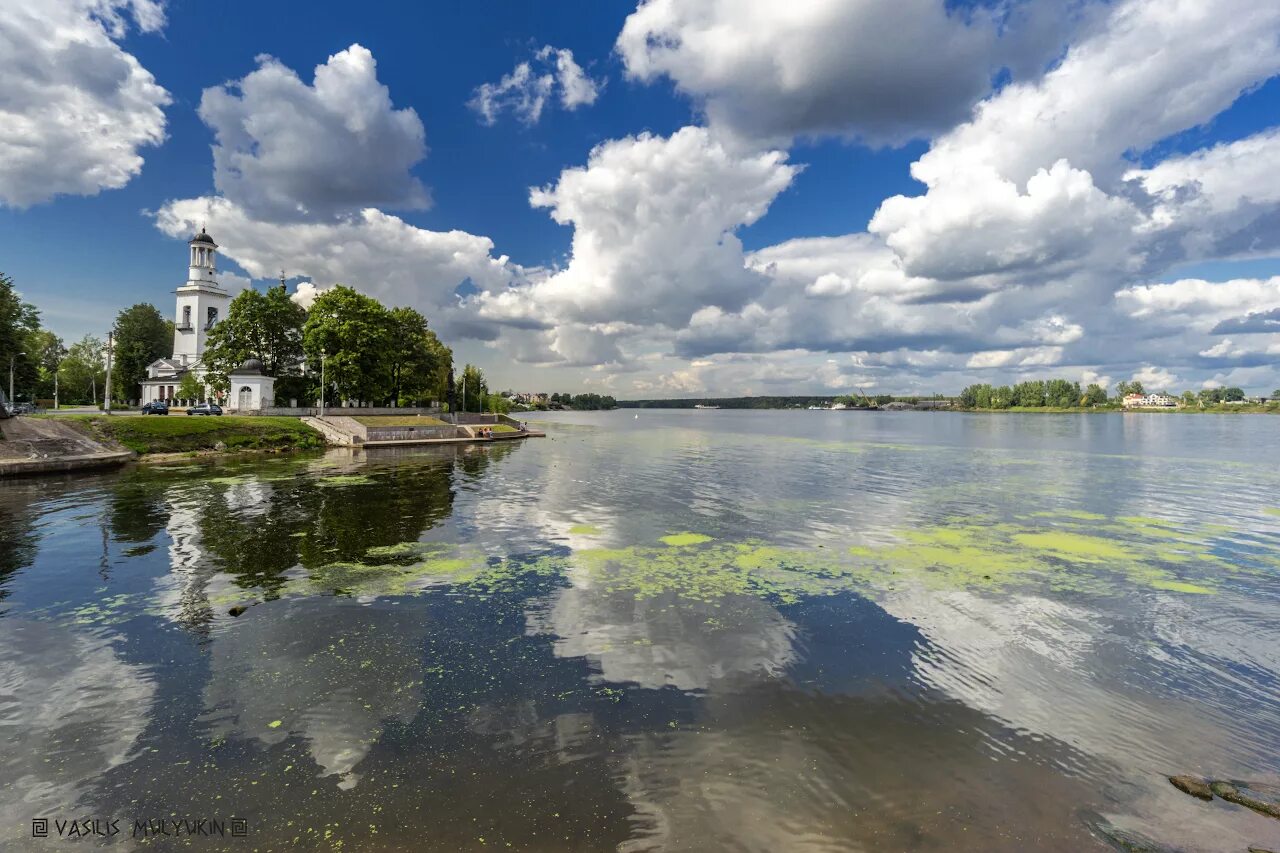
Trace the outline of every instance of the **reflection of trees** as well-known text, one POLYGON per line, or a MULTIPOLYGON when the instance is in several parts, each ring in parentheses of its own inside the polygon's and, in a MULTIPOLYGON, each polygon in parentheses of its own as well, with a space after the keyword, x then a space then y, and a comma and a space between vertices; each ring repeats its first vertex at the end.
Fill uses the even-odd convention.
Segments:
POLYGON ((371 547, 417 541, 423 532, 451 515, 454 497, 450 473, 453 461, 447 458, 424 465, 418 464, 381 468, 370 465, 357 469, 358 473, 371 478, 373 482, 327 487, 304 483, 291 489, 290 493, 306 515, 306 523, 295 530, 306 534, 296 538, 298 562, 309 568, 340 561, 360 561, 371 547))
POLYGON ((29 509, 28 496, 20 486, 6 486, 0 496, 0 601, 7 597, 9 579, 19 570, 31 564, 36 554, 36 537, 34 533, 33 513, 29 509))
POLYGON ((168 490, 175 484, 171 474, 164 474, 141 467, 136 467, 111 482, 108 503, 108 522, 113 540, 119 542, 150 543, 169 523, 169 507, 166 499, 168 490))

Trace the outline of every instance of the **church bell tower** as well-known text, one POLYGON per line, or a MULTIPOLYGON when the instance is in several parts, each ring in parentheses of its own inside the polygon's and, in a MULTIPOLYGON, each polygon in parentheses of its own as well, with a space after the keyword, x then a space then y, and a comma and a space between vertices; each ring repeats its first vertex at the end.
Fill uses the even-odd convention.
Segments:
POLYGON ((185 367, 199 362, 203 355, 209 331, 225 317, 231 297, 217 282, 216 258, 218 246, 202 227, 202 231, 189 241, 189 264, 188 281, 177 290, 173 359, 185 367))

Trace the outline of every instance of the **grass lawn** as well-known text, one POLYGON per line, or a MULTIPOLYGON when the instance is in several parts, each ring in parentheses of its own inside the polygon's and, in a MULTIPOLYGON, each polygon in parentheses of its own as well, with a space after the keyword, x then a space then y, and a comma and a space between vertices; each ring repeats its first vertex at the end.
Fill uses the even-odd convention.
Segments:
POLYGON ((386 427, 419 426, 423 427, 446 426, 447 422, 431 416, 354 416, 354 420, 367 427, 386 427))
POLYGON ((235 416, 197 417, 179 415, 116 417, 86 415, 57 417, 59 421, 69 423, 95 437, 112 440, 140 454, 185 452, 215 449, 219 441, 228 449, 299 449, 324 447, 324 436, 294 417, 239 417, 235 416))

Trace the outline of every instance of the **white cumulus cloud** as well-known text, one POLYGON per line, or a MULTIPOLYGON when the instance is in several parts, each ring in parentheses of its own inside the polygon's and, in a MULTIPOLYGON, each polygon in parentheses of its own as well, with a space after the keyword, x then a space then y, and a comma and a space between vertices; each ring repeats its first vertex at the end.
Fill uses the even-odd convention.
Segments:
POLYGON ((750 138, 781 142, 798 135, 840 134, 875 143, 894 142, 947 129, 965 117, 970 106, 990 91, 992 74, 1001 67, 1034 69, 1055 53, 1073 21, 1067 2, 1009 3, 1002 16, 983 9, 963 11, 939 0, 788 0, 645 0, 626 22, 616 45, 631 78, 646 82, 665 75, 700 104, 711 123, 750 138))
POLYGON ((525 124, 537 124, 547 103, 558 94, 561 106, 568 111, 594 104, 604 83, 590 77, 575 60, 572 51, 546 45, 536 51, 531 59, 520 63, 496 83, 485 83, 477 87, 468 106, 476 112, 484 124, 494 125, 503 112, 510 112, 525 124))
POLYGON ((36 3, 0 2, 0 160, 0 204, 22 208, 63 195, 94 195, 105 189, 120 189, 139 174, 143 166, 142 148, 163 143, 166 124, 163 108, 170 103, 170 95, 137 60, 119 46, 131 20, 141 32, 157 32, 165 22, 161 4, 152 0, 60 0, 36 3))
POLYGON ((426 155, 425 132, 421 121, 412 108, 395 109, 388 89, 377 80, 375 59, 367 49, 355 43, 315 68, 313 85, 308 85, 293 71, 269 56, 259 57, 259 67, 240 80, 204 90, 199 115, 214 132, 215 187, 224 196, 255 215, 273 219, 333 216, 371 207, 414 209, 428 206, 428 192, 409 170, 426 155))

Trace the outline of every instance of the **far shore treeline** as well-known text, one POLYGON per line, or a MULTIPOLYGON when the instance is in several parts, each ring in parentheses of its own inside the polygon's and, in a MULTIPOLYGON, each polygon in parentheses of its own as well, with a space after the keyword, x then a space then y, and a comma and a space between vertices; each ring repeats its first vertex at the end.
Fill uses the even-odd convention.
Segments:
MULTIPOLYGON (((622 400, 592 393, 542 395, 491 393, 482 369, 468 363, 455 379, 452 350, 440 341, 422 314, 410 307, 391 307, 340 284, 321 293, 307 310, 296 303, 282 287, 244 290, 231 301, 226 318, 211 329, 204 357, 210 387, 216 394, 229 389, 229 374, 249 359, 261 360, 263 372, 275 378, 275 398, 283 405, 294 399, 307 406, 320 397, 322 368, 327 400, 403 406, 453 402, 462 410, 475 412, 562 408, 574 409, 651 408, 791 409, 840 405, 850 409, 936 400, 935 408, 987 411, 1030 410, 1104 410, 1121 408, 1125 395, 1147 393, 1140 381, 1118 382, 1113 395, 1098 383, 1086 385, 1064 379, 1031 379, 1011 385, 973 384, 954 396, 919 396, 846 394, 622 400)), ((89 334, 69 346, 41 323, 37 307, 22 300, 12 279, 0 272, 0 360, 12 362, 16 401, 51 402, 56 388, 62 405, 101 405, 106 384, 106 340, 89 334)), ((112 398, 117 404, 138 399, 149 364, 172 354, 174 324, 152 305, 140 302, 121 311, 113 324, 112 398)), ((1280 411, 1280 388, 1268 398, 1247 398, 1241 387, 1214 387, 1169 394, 1179 411, 1280 411)), ((175 392, 178 399, 202 400, 207 392, 188 372, 175 392)))

